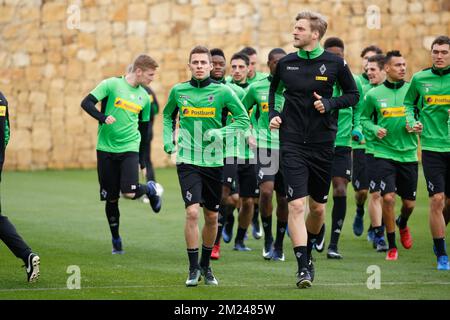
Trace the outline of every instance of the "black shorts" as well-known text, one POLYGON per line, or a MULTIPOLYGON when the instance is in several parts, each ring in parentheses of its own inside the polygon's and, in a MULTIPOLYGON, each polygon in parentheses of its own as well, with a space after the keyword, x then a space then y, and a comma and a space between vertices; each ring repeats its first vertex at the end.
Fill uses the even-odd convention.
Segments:
POLYGON ((438 152, 423 150, 422 153, 422 163, 424 174, 426 180, 428 192, 430 197, 435 194, 445 192, 446 197, 450 197, 450 152, 438 152))
POLYGON ((369 182, 369 192, 371 193, 380 192, 380 180, 379 182, 380 176, 378 170, 377 158, 375 158, 373 154, 367 153, 366 154, 367 171, 369 182))
POLYGON ((418 179, 418 162, 409 162, 405 163, 383 158, 376 158, 378 170, 377 171, 380 177, 379 184, 381 195, 384 196, 385 194, 395 192, 403 199, 408 200, 416 201, 416 195, 418 179))
POLYGON ((228 187, 230 190, 230 195, 233 194, 239 193, 238 174, 238 168, 237 161, 236 157, 229 157, 224 159, 223 176, 223 185, 228 187))
POLYGON ((334 145, 320 145, 314 146, 308 145, 286 144, 281 144, 281 166, 285 182, 285 188, 288 201, 309 196, 318 203, 325 203, 327 202, 331 181, 331 172, 334 153, 334 145))
POLYGON ((119 199, 121 193, 133 193, 137 190, 139 182, 139 156, 138 152, 111 153, 97 150, 97 169, 100 188, 100 199, 103 201, 107 200, 110 201, 119 199))
POLYGON ((256 171, 257 183, 258 187, 263 183, 269 181, 274 182, 274 189, 278 195, 285 196, 284 178, 283 177, 282 171, 280 168, 280 151, 277 149, 272 149, 258 148, 257 153, 257 163, 255 167, 256 171))
POLYGON ((369 182, 367 170, 367 160, 365 152, 365 149, 353 149, 353 164, 352 181, 353 187, 355 191, 365 190, 369 190, 369 182))
POLYGON ((259 190, 257 184, 256 173, 255 168, 255 164, 251 163, 255 160, 248 159, 244 160, 242 159, 238 159, 238 170, 237 179, 239 191, 239 197, 254 198, 259 197, 259 190))
POLYGON ((352 149, 350 147, 336 146, 333 159, 332 170, 332 177, 341 177, 351 181, 352 175, 352 159, 351 155, 352 149))
POLYGON ((180 163, 177 166, 177 171, 180 185, 182 197, 185 203, 185 207, 198 203, 202 206, 211 211, 218 212, 222 193, 222 187, 223 167, 202 167, 190 164, 180 163))

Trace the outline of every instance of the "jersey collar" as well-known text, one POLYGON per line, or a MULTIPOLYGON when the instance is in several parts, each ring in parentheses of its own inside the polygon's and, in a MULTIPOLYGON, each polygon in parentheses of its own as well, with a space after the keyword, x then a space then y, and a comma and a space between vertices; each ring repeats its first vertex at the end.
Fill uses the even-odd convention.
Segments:
POLYGON ((390 82, 387 80, 385 80, 384 84, 387 88, 394 89, 398 89, 402 87, 405 83, 405 81, 403 80, 396 82, 390 82))
POLYGON ((189 81, 192 86, 198 88, 202 88, 207 86, 212 83, 212 81, 210 77, 207 78, 202 80, 195 79, 193 76, 190 81, 189 81))
POLYGON ((450 66, 449 66, 445 68, 436 68, 433 64, 432 70, 431 68, 432 73, 437 74, 435 75, 441 76, 446 75, 450 73, 450 66))
POLYGON ((319 42, 318 45, 311 51, 307 51, 303 49, 298 50, 297 54, 300 58, 305 59, 314 59, 320 56, 324 51, 324 50, 320 44, 319 42))
POLYGON ((219 79, 216 79, 211 77, 211 80, 224 84, 226 84, 226 81, 224 77, 219 79))
POLYGON ((244 83, 237 83, 232 80, 231 83, 232 83, 244 89, 248 87, 250 84, 248 82, 244 83))

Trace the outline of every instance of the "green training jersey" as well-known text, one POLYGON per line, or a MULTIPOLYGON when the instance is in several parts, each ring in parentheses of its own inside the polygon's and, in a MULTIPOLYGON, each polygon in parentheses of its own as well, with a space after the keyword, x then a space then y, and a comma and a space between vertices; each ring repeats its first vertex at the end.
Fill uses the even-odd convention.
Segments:
MULTIPOLYGON (((368 92, 379 85, 373 85, 369 83, 369 84, 363 86, 362 90, 363 94, 363 100, 358 103, 356 108, 358 113, 354 118, 355 127, 362 132, 364 137, 362 145, 365 147, 361 148, 354 148, 357 149, 365 149, 366 153, 373 154, 374 152, 373 146, 373 142, 377 137, 370 131, 362 127, 361 121, 361 117, 365 110, 365 101, 364 99, 368 92)), ((370 116, 373 117, 373 115, 370 116)))
POLYGON ((268 73, 260 72, 256 72, 254 77, 252 78, 247 78, 247 82, 250 84, 252 84, 261 80, 266 79, 269 75, 268 73))
MULTIPOLYGON (((247 78, 247 83, 250 84, 251 84, 258 81, 263 79, 269 76, 269 74, 268 73, 260 72, 256 72, 254 77, 252 78, 247 78)), ((232 82, 232 76, 230 75, 226 77, 226 82, 232 82)))
POLYGON ((129 84, 124 76, 107 79, 101 82, 91 93, 98 101, 102 101, 102 112, 107 116, 112 116, 117 120, 112 124, 99 124, 98 131, 98 135, 97 150, 107 152, 117 153, 128 152, 139 152, 139 148, 141 137, 138 128, 138 121, 149 121, 150 115, 150 101, 147 91, 141 86, 134 87, 129 84))
POLYGON ((223 159, 224 153, 223 138, 227 141, 237 136, 244 135, 249 126, 249 119, 246 111, 236 94, 230 87, 207 78, 201 81, 192 78, 190 81, 177 84, 171 89, 168 100, 163 112, 163 130, 164 150, 169 153, 175 152, 174 135, 177 114, 179 114, 179 124, 177 154, 177 162, 206 167, 216 167, 223 166, 223 159), (233 116, 233 122, 226 126, 226 117, 229 110, 233 116))
POLYGON ((421 145, 421 149, 436 152, 450 152, 450 135, 448 126, 450 103, 450 66, 444 69, 429 68, 414 74, 408 91, 405 98, 404 104, 406 108, 407 118, 408 124, 412 127, 416 121, 415 116, 415 111, 419 112, 419 120, 423 125, 423 130, 420 135, 421 145))
MULTIPOLYGON (((271 131, 269 128, 269 106, 268 102, 270 85, 272 77, 270 75, 265 78, 253 83, 249 88, 242 102, 246 108, 248 110, 252 109, 253 127, 253 134, 257 140, 257 145, 259 148, 274 149, 279 149, 279 139, 278 130, 271 131)), ((284 102, 284 97, 281 95, 277 95, 276 104, 276 109, 279 111, 284 102)))
POLYGON ((374 156, 380 158, 389 159, 400 162, 414 162, 418 161, 417 154, 418 139, 416 133, 409 133, 406 129, 406 113, 403 104, 404 98, 409 88, 410 84, 404 81, 393 83, 386 80, 384 84, 370 90, 365 97, 365 108, 361 116, 361 121, 364 128, 375 136, 373 143, 374 156), (382 128, 387 129, 387 135, 381 139, 376 136, 377 131, 382 128), (373 113, 374 117, 370 118, 373 113))
MULTIPOLYGON (((333 111, 334 112, 338 112, 338 125, 337 123, 338 128, 335 142, 335 146, 346 147, 351 147, 352 135, 351 135, 353 124, 353 107, 349 107, 333 111)), ((338 97, 342 95, 342 90, 337 82, 334 84, 333 91, 333 97, 338 97)))
MULTIPOLYGON (((235 149, 238 157, 242 159, 252 159, 254 158, 254 154, 249 145, 247 141, 239 141, 236 145, 235 149)), ((256 125, 256 120, 253 106, 249 106, 251 107, 247 110, 250 120, 250 128, 249 135, 252 131, 252 127, 253 129, 256 125)), ((229 83, 239 87, 244 90, 245 94, 247 93, 250 87, 250 83, 248 82, 247 82, 243 84, 239 84, 233 81, 232 77, 229 83)), ((228 151, 227 154, 230 154, 230 151, 228 151)))
MULTIPOLYGON (((236 139, 227 139, 225 147, 224 158, 233 157, 239 157, 240 153, 242 158, 245 154, 245 148, 248 148, 248 144, 244 141, 242 136, 236 136, 236 139)), ((241 102, 246 93, 246 90, 234 83, 229 82, 225 82, 225 80, 221 81, 233 90, 241 102)), ((232 112, 228 111, 226 123, 228 125, 234 122, 232 112)))
MULTIPOLYGON (((354 79, 360 95, 358 104, 354 107, 353 112, 353 129, 361 133, 362 133, 362 128, 360 122, 360 117, 362 109, 364 96, 365 94, 363 88, 371 83, 362 75, 354 75, 354 79)), ((362 141, 356 141, 352 140, 351 145, 353 149, 366 149, 365 143, 361 143, 362 141)))
POLYGON ((355 81, 358 80, 360 82, 361 86, 366 86, 364 85, 370 84, 369 78, 368 77, 366 73, 361 74, 355 75, 354 74, 355 81))

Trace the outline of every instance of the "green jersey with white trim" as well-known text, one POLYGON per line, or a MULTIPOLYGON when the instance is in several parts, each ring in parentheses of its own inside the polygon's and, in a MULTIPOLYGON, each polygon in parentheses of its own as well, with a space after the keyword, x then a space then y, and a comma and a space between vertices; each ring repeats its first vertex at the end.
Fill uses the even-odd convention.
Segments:
MULTIPOLYGON (((252 116, 253 120, 253 134, 257 140, 257 144, 259 148, 274 149, 279 149, 279 134, 278 130, 270 130, 269 125, 269 106, 268 102, 270 85, 272 78, 269 74, 267 77, 255 82, 249 87, 248 91, 243 100, 243 104, 248 110, 253 108, 252 116)), ((280 94, 276 94, 275 109, 281 111, 284 101, 284 97, 280 94)))
POLYGON ((234 91, 228 86, 208 78, 200 81, 193 78, 189 81, 177 84, 171 89, 168 100, 163 112, 163 118, 164 130, 163 135, 165 152, 171 153, 175 151, 174 138, 173 139, 178 112, 180 116, 178 138, 177 163, 186 163, 206 167, 216 167, 223 166, 223 160, 224 152, 223 139, 229 140, 235 136, 243 135, 250 125, 247 112, 234 91), (233 122, 226 126, 226 118, 229 111, 233 114, 233 122))
POLYGON ((411 81, 411 84, 405 98, 404 104, 406 108, 407 118, 408 124, 412 127, 416 121, 415 116, 417 110, 419 115, 419 120, 423 125, 423 130, 420 136, 422 150, 438 152, 450 152, 450 135, 448 126, 450 105, 450 66, 444 69, 429 68, 419 72, 415 73, 411 81))
POLYGON ((375 157, 389 159, 400 162, 414 162, 418 161, 417 154, 418 139, 416 133, 409 133, 406 129, 406 111, 403 105, 404 98, 408 90, 410 84, 403 81, 392 83, 386 80, 383 84, 369 91, 365 97, 365 107, 361 117, 362 124, 365 130, 372 133, 375 137, 373 141, 373 151, 375 157), (381 139, 376 136, 378 131, 382 128, 387 129, 387 135, 381 139))
MULTIPOLYGON (((333 112, 338 112, 338 125, 337 123, 338 128, 335 142, 335 146, 346 147, 352 147, 352 135, 351 135, 353 124, 353 107, 350 107, 337 110, 333 110, 333 112)), ((338 97, 342 95, 342 91, 338 83, 335 83, 333 90, 333 97, 338 97)))

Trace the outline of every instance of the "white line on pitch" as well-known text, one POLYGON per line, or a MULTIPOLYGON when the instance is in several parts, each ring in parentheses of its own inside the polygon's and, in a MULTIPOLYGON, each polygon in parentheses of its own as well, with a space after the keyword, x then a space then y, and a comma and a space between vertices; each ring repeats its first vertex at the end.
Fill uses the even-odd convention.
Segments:
MULTIPOLYGON (((176 288, 180 287, 184 288, 186 285, 150 285, 110 286, 81 286, 81 290, 104 289, 138 289, 147 288, 151 289, 164 288, 176 288)), ((64 291, 64 290, 77 292, 79 290, 69 290, 68 288, 62 287, 58 288, 57 287, 53 288, 22 288, 0 289, 0 293, 3 292, 36 291, 64 291)), ((450 282, 381 282, 381 286, 385 285, 388 286, 413 285, 443 285, 445 286, 450 285, 450 282)), ((281 285, 277 284, 259 285, 257 286, 249 284, 247 285, 220 285, 219 288, 222 287, 236 288, 241 287, 263 288, 266 287, 292 287, 292 284, 281 285)), ((330 287, 353 286, 364 286, 368 285, 364 282, 359 282, 355 283, 315 283, 314 286, 330 287)))

